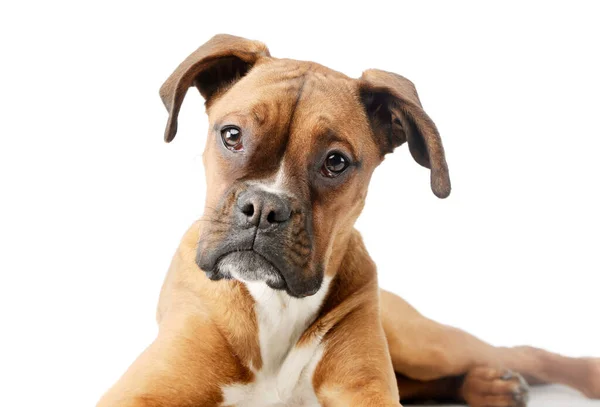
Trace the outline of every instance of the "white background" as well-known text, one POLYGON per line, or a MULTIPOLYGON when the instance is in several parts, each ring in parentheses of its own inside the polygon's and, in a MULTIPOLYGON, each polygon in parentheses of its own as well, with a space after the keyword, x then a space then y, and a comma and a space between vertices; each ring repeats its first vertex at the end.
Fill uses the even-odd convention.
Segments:
POLYGON ((437 2, 344 4, 284 2, 270 4, 202 2, 38 2, 3 2, 0 11, 1 62, 0 67, 0 273, 0 406, 92 406, 156 334, 154 312, 159 290, 170 259, 185 229, 202 213, 204 178, 201 157, 207 124, 200 95, 191 90, 180 116, 179 135, 170 146, 162 141, 167 115, 158 97, 158 88, 180 61, 215 33, 225 32, 265 41, 274 56, 313 60, 355 77, 369 67, 397 72, 415 81, 425 108, 437 124, 444 140, 454 188, 448 200, 437 200, 429 189, 428 172, 412 161, 405 146, 389 157, 375 173, 365 211, 357 224, 380 271, 381 285, 402 295, 431 318, 461 327, 497 345, 533 344, 570 355, 600 355, 599 236, 600 65, 598 58, 600 27, 594 3, 564 2, 562 6, 540 3, 437 2))

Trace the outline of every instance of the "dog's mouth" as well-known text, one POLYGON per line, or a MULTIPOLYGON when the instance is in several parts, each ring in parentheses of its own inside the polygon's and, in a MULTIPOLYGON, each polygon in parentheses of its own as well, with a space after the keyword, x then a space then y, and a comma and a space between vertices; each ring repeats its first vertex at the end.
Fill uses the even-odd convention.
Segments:
POLYGON ((280 270, 269 260, 265 256, 252 249, 247 250, 227 252, 218 259, 213 274, 216 272, 222 278, 234 279, 245 282, 255 282, 260 281, 264 282, 273 289, 290 291, 289 290, 280 270))
MULTIPOLYGON (((233 279, 245 282, 263 282, 268 286, 277 290, 284 290, 290 295, 298 298, 313 295, 319 290, 324 276, 324 267, 321 261, 314 258, 313 240, 309 218, 299 212, 284 222, 269 221, 267 216, 259 219, 260 225, 252 223, 248 218, 248 214, 242 211, 236 205, 236 210, 230 208, 221 210, 218 217, 226 220, 207 219, 208 222, 203 229, 197 246, 196 263, 210 280, 233 279)), ((238 202, 234 198, 223 200, 227 203, 238 202)))
POLYGON ((290 296, 301 298, 315 294, 320 288, 323 277, 322 268, 313 276, 302 277, 302 270, 284 262, 279 266, 277 261, 265 253, 258 250, 254 247, 230 247, 205 251, 199 247, 195 261, 210 280, 233 279, 244 282, 263 282, 272 289, 279 290, 285 290, 290 296))

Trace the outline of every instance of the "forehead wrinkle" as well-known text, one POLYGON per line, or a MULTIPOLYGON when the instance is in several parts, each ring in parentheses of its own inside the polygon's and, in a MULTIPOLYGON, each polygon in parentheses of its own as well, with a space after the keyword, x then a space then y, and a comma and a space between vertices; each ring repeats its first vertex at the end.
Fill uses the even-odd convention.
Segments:
MULTIPOLYGON (((290 117, 287 128, 286 132, 288 137, 286 139, 286 144, 289 139, 291 130, 294 120, 296 111, 300 101, 307 81, 307 77, 306 73, 301 76, 301 83, 298 91, 297 96, 291 110, 290 117)), ((285 153, 285 148, 284 151, 285 153)))
MULTIPOLYGON (((290 143, 291 133, 296 117, 296 113, 305 88, 307 70, 300 75, 286 78, 284 80, 277 82, 277 88, 289 92, 289 97, 288 102, 278 101, 278 95, 274 95, 275 103, 264 103, 267 111, 262 113, 270 115, 269 111, 274 107, 282 113, 285 108, 287 119, 280 128, 270 130, 282 134, 281 145, 272 156, 275 160, 273 163, 277 168, 272 175, 274 178, 273 182, 277 184, 277 179, 278 175, 284 176, 283 173, 285 165, 285 157, 290 143), (295 89, 296 95, 290 94, 295 89), (299 86, 293 83, 299 81, 299 86)), ((252 116, 256 119, 256 112, 252 112, 252 116)))
POLYGON ((259 125, 262 125, 267 120, 268 114, 268 107, 265 102, 260 102, 251 107, 251 113, 254 118, 259 125))
POLYGON ((283 167, 283 160, 289 145, 289 143, 291 136, 291 132, 295 117, 296 111, 302 97, 307 80, 307 75, 308 69, 303 74, 294 78, 295 79, 297 78, 301 80, 300 86, 299 86, 296 97, 292 105, 290 112, 289 119, 286 126, 285 125, 284 143, 280 151, 280 167, 283 167))

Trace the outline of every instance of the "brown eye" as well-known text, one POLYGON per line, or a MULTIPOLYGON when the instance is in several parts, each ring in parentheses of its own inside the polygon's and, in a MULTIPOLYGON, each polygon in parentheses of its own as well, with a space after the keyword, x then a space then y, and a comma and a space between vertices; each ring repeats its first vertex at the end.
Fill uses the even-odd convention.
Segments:
POLYGON ((324 176, 332 178, 336 177, 346 170, 349 164, 348 159, 339 153, 331 153, 326 158, 321 171, 324 176))
POLYGON ((242 137, 241 130, 234 126, 229 126, 221 129, 221 137, 225 147, 231 150, 235 151, 239 151, 243 150, 242 137))

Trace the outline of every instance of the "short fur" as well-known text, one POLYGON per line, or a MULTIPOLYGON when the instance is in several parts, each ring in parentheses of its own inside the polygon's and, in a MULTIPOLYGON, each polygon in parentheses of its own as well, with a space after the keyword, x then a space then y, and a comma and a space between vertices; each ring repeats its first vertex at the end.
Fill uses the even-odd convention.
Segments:
POLYGON ((178 113, 188 88, 195 85, 205 97, 210 123, 204 159, 207 179, 206 214, 189 228, 176 252, 161 291, 157 315, 159 335, 100 401, 98 406, 256 406, 261 405, 400 406, 399 400, 455 400, 474 406, 524 406, 528 387, 523 377, 533 384, 557 382, 573 386, 591 397, 600 398, 600 359, 568 358, 530 347, 495 348, 464 332, 427 319, 399 297, 378 288, 376 268, 353 225, 362 210, 370 177, 385 155, 406 141, 416 162, 431 169, 431 190, 443 199, 450 194, 450 180, 442 143, 435 125, 423 109, 412 82, 396 74, 368 69, 358 81, 314 63, 273 58, 263 43, 219 34, 190 55, 161 87, 161 96, 170 116, 164 138, 170 142, 176 134, 178 113), (353 159, 352 166, 337 178, 322 177, 320 166, 332 147, 353 159), (245 134, 243 153, 229 151, 220 140, 223 126, 234 122, 245 134), (281 221, 244 210, 239 203, 250 195, 250 203, 263 205, 262 210, 287 209, 281 221))

